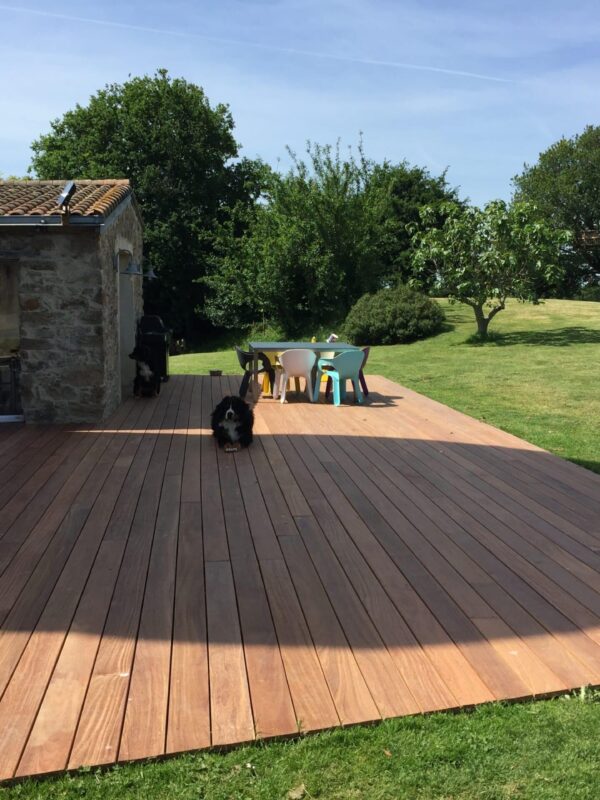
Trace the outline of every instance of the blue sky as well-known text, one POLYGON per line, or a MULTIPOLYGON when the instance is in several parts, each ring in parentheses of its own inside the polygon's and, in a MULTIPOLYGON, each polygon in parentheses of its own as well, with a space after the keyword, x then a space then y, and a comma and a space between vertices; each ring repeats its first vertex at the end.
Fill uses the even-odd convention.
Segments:
POLYGON ((448 181, 476 204, 511 195, 511 177, 559 137, 572 135, 600 121, 600 7, 597 2, 486 2, 410 2, 387 0, 226 0, 211 2, 136 0, 51 4, 37 0, 5 3, 0 2, 0 72, 5 78, 0 96, 0 173, 24 174, 30 161, 29 142, 48 129, 48 122, 87 98, 105 84, 166 67, 172 74, 202 85, 212 103, 230 104, 243 154, 287 167, 286 144, 301 153, 307 139, 323 143, 355 144, 362 130, 367 154, 374 159, 407 160, 438 174, 448 166, 448 181))

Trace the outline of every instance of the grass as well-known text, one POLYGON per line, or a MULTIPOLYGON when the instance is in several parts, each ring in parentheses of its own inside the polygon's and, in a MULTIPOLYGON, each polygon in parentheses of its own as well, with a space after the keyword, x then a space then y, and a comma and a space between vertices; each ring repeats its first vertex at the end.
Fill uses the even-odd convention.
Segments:
MULTIPOLYGON (((92 800, 282 800, 291 797, 327 800, 514 800, 596 800, 600 795, 600 757, 597 745, 600 716, 599 694, 590 691, 563 698, 512 705, 498 704, 482 706, 470 712, 445 713, 387 721, 372 727, 357 727, 309 736, 295 741, 258 744, 226 752, 189 755, 160 762, 121 766, 104 772, 90 770, 45 781, 30 781, 0 790, 0 800, 69 800, 83 797, 92 800)), ((373 348, 368 372, 378 373, 600 472, 600 303, 551 301, 536 307, 513 303, 494 320, 491 340, 483 345, 470 339, 474 326, 470 309, 445 304, 450 330, 434 338, 409 345, 373 348)), ((239 369, 234 353, 230 350, 173 357, 172 372, 206 374, 210 368, 236 373, 239 369)))
POLYGON ((292 741, 248 746, 222 754, 188 755, 160 762, 116 767, 106 772, 90 771, 40 782, 29 781, 0 791, 0 800, 67 800, 84 797, 93 800, 269 800, 293 797, 326 800, 516 800, 596 800, 600 795, 600 760, 596 743, 600 721, 600 704, 592 692, 583 699, 577 696, 526 704, 482 706, 471 712, 445 713, 387 721, 372 727, 357 727, 333 731, 292 741))
MULTIPOLYGON (((552 300, 536 306, 512 302, 492 322, 490 341, 485 344, 472 340, 475 326, 471 308, 444 303, 450 330, 430 339, 407 345, 376 347, 372 349, 367 371, 385 376, 479 419, 483 420, 600 473, 600 303, 552 300)), ((173 372, 206 374, 210 368, 236 373, 239 369, 234 351, 191 354, 175 357, 171 362, 173 372)))

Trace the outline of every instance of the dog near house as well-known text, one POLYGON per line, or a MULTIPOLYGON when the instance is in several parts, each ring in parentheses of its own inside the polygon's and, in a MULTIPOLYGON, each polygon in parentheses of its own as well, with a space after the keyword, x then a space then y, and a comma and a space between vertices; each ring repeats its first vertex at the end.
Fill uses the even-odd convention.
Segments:
POLYGON ((212 413, 211 422, 213 433, 219 446, 227 450, 250 446, 253 438, 253 427, 254 417, 252 409, 240 396, 226 396, 221 400, 212 413))
POLYGON ((136 364, 136 374, 134 380, 134 396, 142 396, 149 397, 156 396, 160 393, 161 379, 159 371, 154 363, 151 349, 145 345, 137 344, 129 357, 135 360, 136 364))

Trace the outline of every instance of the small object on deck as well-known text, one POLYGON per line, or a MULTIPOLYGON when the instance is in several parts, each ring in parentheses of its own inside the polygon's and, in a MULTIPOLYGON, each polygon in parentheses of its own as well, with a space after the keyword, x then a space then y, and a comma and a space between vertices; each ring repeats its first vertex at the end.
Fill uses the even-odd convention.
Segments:
POLYGON ((327 339, 327 343, 332 343, 338 340, 339 337, 334 333, 331 333, 327 339))
POLYGON ((212 369, 214 370, 210 370, 209 373, 210 377, 218 377, 222 376, 222 370, 216 369, 212 369))
POLYGON ((224 447, 224 452, 229 453, 235 453, 240 451, 241 450, 241 446, 238 441, 237 443, 226 444, 224 447))

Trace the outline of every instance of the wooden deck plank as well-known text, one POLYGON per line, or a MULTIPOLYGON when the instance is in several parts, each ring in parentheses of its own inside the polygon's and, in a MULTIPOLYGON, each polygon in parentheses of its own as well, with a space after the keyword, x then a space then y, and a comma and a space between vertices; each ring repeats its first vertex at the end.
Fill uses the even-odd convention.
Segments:
MULTIPOLYGON (((238 607, 256 736, 261 737, 297 733, 296 717, 258 562, 256 545, 262 546, 268 557, 282 557, 275 535, 268 537, 269 517, 262 513, 258 528, 254 510, 260 509, 262 498, 252 491, 252 466, 241 452, 241 465, 236 467, 238 457, 218 449, 217 457, 230 556, 238 607), (241 482, 246 482, 246 498, 248 502, 244 504, 241 482), (248 512, 253 520, 253 536, 247 516, 248 512), (244 464, 246 464, 246 475, 240 479, 244 464), (259 530, 263 525, 268 526, 266 531, 259 530)), ((221 381, 219 392, 217 381, 213 382, 213 406, 233 390, 226 378, 221 381)))
MULTIPOLYGON (((574 647, 578 647, 578 657, 584 659, 589 669, 593 670, 591 674, 593 676, 595 673, 597 662, 597 650, 594 644, 578 631, 571 630, 569 634, 570 649, 572 651, 574 647)), ((553 608, 549 607, 545 612, 551 614, 554 619, 554 624, 559 630, 566 625, 568 631, 569 626, 564 618, 561 620, 559 615, 557 615, 553 608)), ((430 570, 435 562, 431 557, 426 557, 430 570)), ((436 572, 437 578, 439 581, 441 573, 436 572)), ((439 564, 438 569, 443 568, 443 564, 439 564)), ((380 476, 381 480, 385 480, 385 476, 380 476)), ((532 598, 533 603, 535 606, 535 598, 532 598)), ((475 611, 474 616, 478 616, 475 611)))
MULTIPOLYGON (((166 409, 166 403, 147 404, 136 427, 141 433, 128 436, 136 451, 125 476, 108 525, 73 620, 48 685, 16 774, 21 775, 50 772, 66 768, 114 588, 142 486, 157 437, 145 435, 145 428, 160 426, 166 409)), ((126 467, 122 455, 119 460, 121 469, 126 467)))
POLYGON ((167 408, 142 486, 114 591, 68 763, 70 769, 89 763, 101 764, 112 763, 117 759, 147 576, 162 486, 183 388, 183 381, 171 381, 169 392, 161 391, 161 397, 167 397, 167 408))
MULTIPOLYGON (((60 503, 54 503, 33 531, 39 537, 21 549, 12 561, 2 577, 0 588, 0 694, 5 689, 13 669, 46 604, 94 505, 113 464, 125 441, 124 436, 108 434, 95 443, 82 462, 88 462, 81 470, 71 475, 57 497, 60 503), (98 451, 92 452, 97 443, 98 451)), ((138 417, 130 405, 122 409, 122 422, 138 417)))
MULTIPOLYGON (((201 490, 204 555, 205 561, 225 561, 229 560, 229 554, 218 473, 216 449, 211 435, 202 437, 201 448, 201 490)), ((211 431, 211 415, 214 407, 212 390, 214 385, 220 384, 216 378, 204 379, 207 383, 202 399, 202 428, 211 431)))
MULTIPOLYGON (((298 517, 297 522, 312 558, 320 560, 322 574, 329 574, 329 580, 333 586, 337 586, 340 597, 338 615, 342 621, 354 619, 354 627, 364 626, 362 635, 370 638, 374 635, 381 637, 381 644, 370 647, 382 653, 386 650, 394 665, 391 669, 387 662, 388 679, 392 681, 400 696, 392 697, 392 702, 403 704, 412 713, 439 706, 441 699, 449 708, 458 703, 447 689, 432 666, 423 655, 416 641, 377 580, 357 551, 351 540, 332 513, 336 498, 322 494, 316 481, 318 475, 320 485, 322 476, 314 471, 314 463, 307 469, 293 451, 283 443, 283 452, 314 512, 314 517, 298 517), (356 589, 364 609, 357 606, 354 592, 350 591, 350 585, 356 589), (410 650, 409 669, 402 654, 410 650), (328 542, 335 557, 323 546, 324 540, 328 542), (430 684, 428 690, 424 692, 424 683, 430 684)), ((362 652, 365 645, 356 640, 362 652)), ((368 677, 364 667, 363 674, 368 677)), ((361 663, 358 653, 357 662, 361 663)))
MULTIPOLYGON (((563 587, 583 604, 589 607, 596 615, 599 611, 597 587, 598 583, 594 578, 600 565, 595 561, 594 554, 584 550, 580 552, 581 561, 573 563, 573 558, 555 545, 545 546, 545 541, 540 534, 504 515, 489 515, 491 502, 487 496, 479 493, 474 487, 466 486, 456 472, 452 461, 445 459, 443 453, 427 444, 417 447, 411 442, 399 441, 385 447, 394 451, 405 450, 411 454, 415 464, 423 463, 430 480, 450 496, 459 499, 461 508, 466 509, 488 529, 492 530, 508 545, 523 556, 541 572, 555 582, 559 589, 563 587), (574 569, 570 571, 564 567, 566 555, 574 569), (596 572, 586 563, 596 564, 596 572), (581 576, 587 577, 587 581, 580 581, 581 576), (581 565, 581 572, 577 567, 577 563, 581 565), (577 577, 573 572, 581 573, 577 577)), ((564 535, 562 541, 568 541, 569 537, 564 535)))
MULTIPOLYGON (((24 649, 20 647, 23 640, 15 641, 9 615, 0 639, 2 649, 1 672, 2 688, 6 687, 0 703, 0 719, 10 720, 10 727, 0 726, 1 775, 8 778, 14 772, 30 732, 51 674, 106 528, 124 479, 134 458, 141 436, 113 434, 105 455, 108 470, 100 474, 90 512, 72 548, 61 548, 56 554, 54 568, 60 575, 44 607, 38 623, 24 649), (20 655, 18 666, 8 683, 10 667, 20 655), (3 740, 8 731, 8 741, 3 740)), ((26 588, 27 601, 20 599, 30 610, 39 605, 36 573, 26 588)), ((137 408, 125 420, 128 427, 137 424, 141 412, 137 408)), ((32 771, 37 771, 38 757, 43 755, 39 751, 32 757, 32 771)), ((70 698, 68 692, 63 701, 67 704, 70 698)))
POLYGON ((284 536, 280 541, 289 572, 307 622, 340 720, 344 724, 372 721, 381 716, 344 633, 300 536, 284 536))
POLYGON ((255 427, 255 446, 241 455, 236 464, 250 527, 271 612, 296 717, 297 730, 317 730, 339 724, 339 719, 299 602, 278 542, 274 538, 275 534, 283 535, 299 535, 296 526, 263 450, 261 434, 266 430, 259 415, 255 427), (268 520, 263 516, 266 510, 268 520))
MULTIPOLYGON (((565 685, 535 654, 528 646, 526 638, 522 639, 505 620, 512 620, 521 610, 517 603, 504 604, 502 611, 509 613, 502 617, 496 607, 496 603, 489 603, 490 595, 485 596, 482 590, 487 581, 485 573, 469 560, 461 550, 452 546, 445 537, 442 528, 436 525, 435 521, 419 512, 418 508, 400 499, 402 495, 384 472, 369 468, 370 478, 387 499, 394 498, 393 507, 402 513, 410 526, 403 525, 403 537, 420 561, 425 564, 435 579, 452 597, 460 599, 460 604, 468 618, 497 651, 500 656, 517 676, 522 688, 526 687, 531 691, 535 685, 537 693, 549 693, 564 690, 565 685)), ((353 452, 347 447, 342 447, 347 456, 345 463, 353 463, 353 452)), ((397 515, 388 505, 386 517, 390 522, 397 515)), ((533 631, 531 625, 521 630, 527 636, 533 631)), ((362 472, 361 486, 368 480, 362 472)), ((338 472, 337 463, 331 471, 338 472)), ((538 625, 538 632, 543 633, 543 629, 538 625)), ((329 448, 332 443, 327 442, 325 446, 329 448)))
POLYGON ((18 489, 55 450, 60 444, 62 440, 61 434, 68 428, 64 425, 57 425, 41 431, 38 435, 30 444, 23 447, 11 461, 0 455, 0 510, 6 502, 18 489))
POLYGON ((246 668, 231 565, 228 561, 205 562, 205 570, 208 628, 211 719, 211 739, 213 745, 224 745, 254 740, 255 733, 246 668))
POLYGON ((500 699, 561 692, 600 680, 600 478, 514 437, 382 378, 368 376, 371 394, 365 406, 310 404, 292 394, 285 405, 262 397, 256 406, 255 442, 236 456, 218 451, 210 431, 210 412, 222 394, 238 392, 240 378, 174 377, 156 402, 129 402, 98 429, 16 425, 0 430, 0 777, 5 778, 230 744, 254 739, 500 699))
MULTIPOLYGON (((381 501, 378 508, 372 501, 376 487, 366 488, 369 496, 365 495, 366 475, 364 484, 358 477, 360 486, 342 478, 339 472, 335 480, 343 482, 343 489, 347 498, 354 506, 398 565, 402 565, 403 572, 420 595, 427 597, 427 602, 476 671, 486 676, 485 683, 495 697, 522 696, 528 692, 509 667, 502 663, 485 638, 475 629, 468 616, 463 612, 457 599, 447 594, 433 578, 403 540, 404 524, 397 528, 390 525, 390 517, 381 513, 381 501)), ((396 515, 391 518, 394 523, 396 515)))
POLYGON ((186 501, 181 503, 172 655, 166 749, 168 753, 204 748, 210 746, 210 704, 208 674, 208 652, 201 519, 201 506, 199 502, 186 501))
MULTIPOLYGON (((453 528, 454 538, 458 537, 467 552, 477 552, 480 563, 484 564, 489 577, 493 578, 496 585, 503 587, 548 630, 570 650, 575 652, 583 661, 582 665, 574 664, 568 672, 573 679, 578 672, 583 683, 594 681, 597 670, 596 660, 590 643, 583 638, 578 626, 589 636, 597 637, 594 633, 598 625, 598 618, 555 583, 545 577, 546 567, 537 557, 530 561, 519 555, 519 551, 526 552, 523 542, 515 539, 512 531, 507 532, 499 525, 487 521, 482 525, 482 508, 475 509, 471 518, 460 508, 457 512, 454 502, 458 494, 452 487, 445 496, 438 488, 438 478, 434 477, 431 468, 425 465, 422 469, 427 472, 433 486, 427 493, 444 512, 446 520, 453 519, 463 527, 474 531, 474 536, 465 540, 458 530, 453 528), (584 665, 588 660, 590 654, 593 661, 584 669, 584 665), (507 543, 517 547, 512 551, 507 543), (488 550, 481 547, 482 542, 488 550)), ((418 460, 414 457, 411 462, 417 469, 418 460)), ((433 508, 429 508, 428 513, 434 513, 433 508)), ((462 508, 469 507, 463 501, 462 508)), ((560 650, 556 649, 556 655, 560 655, 560 650)))
MULTIPOLYGON (((505 589, 514 583, 516 577, 501 560, 481 546, 477 539, 482 533, 482 527, 478 520, 467 515, 449 498, 442 495, 432 483, 419 481, 415 484, 409 476, 411 470, 416 469, 416 458, 399 463, 399 459, 380 445, 383 454, 380 462, 377 458, 378 449, 377 443, 355 439, 352 444, 361 456, 371 462, 380 485, 385 485, 386 479, 392 482, 400 492, 413 500, 450 540, 462 549, 458 550, 449 546, 443 537, 435 536, 435 544, 462 575, 468 578, 470 583, 510 624, 513 628, 554 672, 568 682, 574 678, 571 655, 558 642, 547 637, 547 631, 540 622, 513 598, 505 589), (495 575, 499 581, 492 580, 495 575)), ((580 675, 583 684, 591 677, 580 667, 580 675)), ((510 554, 508 561, 514 565, 516 554, 507 550, 510 554)), ((430 476, 430 471, 423 471, 423 477, 430 476)), ((358 457, 350 451, 349 457, 358 457)), ((489 625, 480 620, 478 624, 489 625)))
MULTIPOLYGON (((403 400, 406 404, 410 420, 425 420, 428 425, 436 426, 441 423, 446 432, 450 431, 452 436, 458 433, 469 441, 483 445, 485 449, 483 456, 506 462, 509 470, 519 469, 530 478, 527 482, 530 488, 541 489, 547 486, 558 486, 568 494, 569 498, 578 497, 597 515, 598 502, 597 498, 600 491, 600 476, 545 451, 506 432, 474 419, 403 387, 403 400)), ((385 379, 378 378, 378 383, 384 387, 395 385, 385 379)))
POLYGON ((298 731, 318 730, 338 725, 340 721, 306 622, 286 565, 283 559, 279 560, 270 559, 260 565, 279 641, 279 645, 296 715, 296 723, 298 731))
MULTIPOLYGON (((510 514, 516 521, 521 520, 542 534, 556 541, 557 535, 562 541, 562 547, 577 548, 578 541, 593 548, 600 544, 600 501, 590 499, 589 513, 578 521, 571 509, 564 509, 559 515, 553 508, 557 504, 547 498, 544 484, 540 482, 534 484, 521 481, 517 489, 513 484, 514 467, 509 461, 505 469, 499 469, 503 462, 497 453, 502 453, 502 449, 464 443, 461 439, 470 438, 461 435, 459 442, 446 442, 441 427, 425 419, 421 422, 415 413, 410 420, 420 439, 426 441, 434 439, 437 431, 436 449, 447 456, 458 474, 489 497, 491 501, 499 505, 505 515, 510 514)), ((552 497, 556 500, 557 492, 552 490, 552 497)), ((577 555, 582 550, 578 549, 573 551, 577 555)))
MULTIPOLYGON (((380 580, 378 561, 369 532, 365 532, 362 522, 329 474, 304 442, 294 439, 294 446, 310 474, 323 490, 323 497, 314 501, 323 530, 354 586, 358 588, 361 598, 399 668, 407 685, 423 711, 444 707, 471 703, 477 690, 487 696, 488 692, 448 637, 439 638, 434 648, 427 642, 422 646, 410 627, 411 618, 404 603, 399 603, 397 608, 385 589, 386 581, 384 570, 380 580), (437 670, 434 663, 439 660, 436 652, 440 647, 455 651, 454 656, 458 671, 475 681, 466 697, 458 690, 459 701, 453 693, 456 688, 452 682, 443 680, 442 675, 449 675, 445 665, 439 664, 437 670), (362 555, 357 542, 364 541, 367 558, 362 555), (343 526, 341 521, 351 533, 349 539, 343 526), (354 548, 349 548, 349 540, 354 544, 354 548)), ((398 571, 397 576, 406 584, 405 578, 398 571)))
MULTIPOLYGON (((493 699, 493 695, 461 652, 395 563, 391 559, 379 541, 360 516, 356 514, 348 503, 338 502, 335 510, 340 517, 353 541, 396 607, 410 623, 411 630, 439 674, 444 675, 445 679, 452 688, 452 694, 460 705, 469 705, 493 699)), ((327 510, 321 506, 316 508, 316 513, 327 518, 327 510)), ((402 635, 402 628, 395 635, 402 635)))
POLYGON ((182 480, 179 534, 175 591, 175 602, 166 749, 168 753, 202 748, 210 745, 210 731, 206 605, 203 560, 202 516, 200 478, 201 464, 202 396, 203 382, 198 376, 194 381, 190 410, 182 480))
MULTIPOLYGON (((77 532, 85 521, 103 481, 110 470, 113 451, 122 444, 122 437, 111 434, 103 434, 101 430, 92 432, 90 448, 76 465, 71 462, 69 473, 63 477, 64 482, 31 531, 23 531, 17 522, 18 536, 11 527, 2 541, 11 545, 11 559, 3 574, 0 589, 0 624, 5 618, 21 590, 49 545, 54 541, 56 532, 65 533, 67 529, 77 532), (24 544, 21 539, 26 536, 24 544)), ((132 404, 124 404, 110 423, 119 426, 130 414, 134 420, 137 416, 132 404)))
MULTIPOLYGON (((41 516, 64 482, 64 476, 69 474, 68 464, 78 464, 81 459, 79 454, 87 450, 93 443, 93 436, 89 428, 85 429, 85 436, 80 432, 82 426, 78 426, 77 431, 65 431, 61 437, 61 443, 57 450, 39 466, 35 470, 30 477, 16 492, 9 489, 9 496, 5 497, 0 518, 0 539, 6 537, 5 541, 23 541, 41 516), (18 524, 10 531, 10 536, 5 535, 18 519, 18 524)), ((0 572, 4 570, 0 564, 0 572)))
POLYGON ((170 681, 171 650, 172 644, 181 486, 190 409, 190 398, 193 384, 188 379, 185 383, 181 404, 177 415, 173 440, 168 456, 157 515, 155 532, 131 678, 119 754, 119 758, 125 760, 161 755, 165 752, 170 681))

